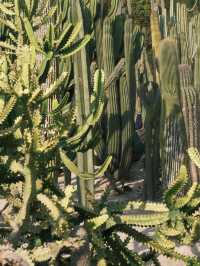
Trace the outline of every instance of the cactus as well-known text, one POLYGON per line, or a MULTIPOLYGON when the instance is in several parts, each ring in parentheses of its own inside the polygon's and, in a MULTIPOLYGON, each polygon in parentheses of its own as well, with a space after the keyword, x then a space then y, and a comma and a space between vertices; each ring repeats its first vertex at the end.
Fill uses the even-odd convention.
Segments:
POLYGON ((160 54, 160 47, 161 35, 159 22, 158 13, 154 10, 152 10, 150 18, 151 28, 152 43, 153 53, 155 57, 154 70, 154 82, 156 82, 159 84, 160 80, 159 82, 158 67, 158 61, 160 54))
POLYGON ((156 195, 158 188, 158 183, 160 175, 160 171, 159 170, 160 166, 159 143, 160 121, 160 117, 159 115, 161 107, 161 99, 160 92, 156 83, 150 83, 148 84, 144 84, 141 89, 141 93, 143 105, 145 109, 146 114, 144 123, 145 129, 145 169, 144 192, 144 198, 147 200, 156 200, 156 195))
MULTIPOLYGON (((108 90, 107 116, 108 122, 108 126, 107 141, 108 145, 107 150, 107 154, 113 157, 112 163, 110 167, 110 173, 114 175, 114 170, 118 167, 120 155, 120 127, 119 129, 120 121, 120 114, 119 116, 120 111, 118 102, 119 100, 119 94, 116 86, 116 82, 113 82, 108 90)), ((105 78, 107 79, 114 69, 115 65, 114 52, 113 33, 112 35, 113 26, 111 18, 107 17, 104 21, 103 26, 103 63, 105 74, 105 78)))
POLYGON ((133 19, 126 19, 124 27, 124 43, 125 61, 126 75, 120 77, 120 97, 121 125, 122 129, 121 142, 121 158, 119 167, 120 171, 120 175, 126 175, 130 167, 132 162, 133 150, 134 128, 135 105, 136 103, 136 88, 135 73, 134 68, 135 70, 135 64, 137 61, 137 56, 138 50, 134 48, 137 44, 136 42, 138 35, 137 26, 134 30, 133 19))
MULTIPOLYGON (((68 100, 67 96, 49 113, 43 109, 45 102, 61 88, 68 78, 66 72, 62 72, 54 82, 50 82, 49 87, 45 92, 42 88, 42 85, 39 79, 40 75, 40 67, 36 62, 38 54, 41 52, 40 47, 44 47, 42 41, 40 45, 36 39, 35 31, 27 17, 24 21, 25 32, 22 32, 26 37, 18 40, 15 52, 15 57, 11 59, 10 55, 5 51, 1 61, 0 69, 1 97, 2 95, 0 120, 1 124, 0 135, 1 139, 9 138, 10 146, 13 146, 13 153, 10 158, 7 180, 10 178, 11 174, 25 179, 24 184, 24 189, 22 197, 22 204, 19 210, 15 215, 14 221, 8 218, 10 223, 12 232, 9 238, 17 246, 16 240, 22 233, 24 229, 31 219, 30 208, 36 200, 37 188, 36 181, 36 177, 42 180, 40 191, 43 191, 43 182, 45 182, 49 192, 56 191, 57 195, 62 194, 55 183, 51 174, 56 168, 56 164, 48 165, 53 160, 57 149, 60 145, 74 152, 80 148, 80 144, 87 136, 95 125, 102 113, 104 102, 104 93, 103 89, 104 79, 103 72, 99 71, 95 74, 94 85, 95 89, 91 97, 88 93, 88 99, 90 111, 79 127, 74 124, 74 110, 65 110, 69 115, 68 124, 63 114, 63 110, 68 100), (48 128, 44 128, 42 124, 44 119, 47 115, 51 116, 52 122, 48 133, 48 128), (30 45, 25 44, 29 39, 30 45), (10 163, 16 159, 16 163, 10 163), (21 43, 23 39, 25 43, 21 43)), ((75 27, 70 24, 70 34, 67 29, 62 36, 55 41, 57 45, 56 49, 61 46, 58 50, 63 48, 68 49, 74 45, 72 43, 77 36, 80 28, 78 23, 75 27), (65 38, 65 43, 62 39, 65 38)), ((102 167, 101 171, 96 173, 98 177, 106 168, 110 159, 108 159, 102 167)), ((54 51, 52 61, 58 55, 54 51)), ((88 171, 85 168, 84 175, 89 175, 88 171)), ((6 155, 9 151, 9 148, 4 151, 6 155)), ((86 180, 86 183, 91 183, 91 180, 86 180)), ((87 92, 88 87, 84 84, 87 92)), ((44 76, 44 81, 48 78, 44 76)))
POLYGON ((161 41, 160 56, 159 65, 160 69, 161 91, 162 102, 161 127, 161 154, 162 176, 164 186, 168 186, 173 180, 173 178, 178 172, 184 158, 185 140, 184 127, 184 123, 180 103, 180 86, 179 81, 178 62, 176 50, 176 46, 174 41, 169 39, 161 41))
MULTIPOLYGON (((183 112, 186 131, 187 139, 187 147, 195 147, 199 148, 198 134, 199 130, 199 119, 198 115, 199 111, 199 91, 194 89, 192 85, 191 72, 191 70, 189 66, 185 65, 180 65, 179 69, 180 73, 181 94, 182 102, 182 110, 183 112)), ((194 164, 191 160, 190 163, 190 173, 192 182, 199 182, 199 170, 194 164)))
POLYGON ((198 48, 197 51, 195 58, 194 71, 194 88, 195 90, 199 90, 200 86, 200 77, 199 79, 200 75, 199 76, 200 72, 200 48, 198 48))
MULTIPOLYGON (((113 158, 108 174, 119 178, 120 179, 124 174, 127 175, 132 161, 134 130, 134 117, 136 93, 135 66, 140 56, 143 45, 143 37, 140 31, 139 27, 134 27, 134 21, 132 18, 125 21, 124 15, 119 15, 112 19, 110 17, 106 17, 103 22, 103 36, 102 47, 98 34, 97 43, 97 59, 100 59, 105 72, 106 82, 106 94, 108 98, 107 105, 107 111, 103 118, 101 123, 102 133, 102 138, 106 138, 106 140, 102 140, 95 150, 99 153, 100 161, 107 156, 105 154, 105 149, 107 149, 106 154, 111 154, 113 158), (123 48, 125 55, 125 59, 121 58, 121 49, 123 48), (120 43, 123 36, 124 42, 120 43), (103 47, 103 59, 101 55, 103 47), (125 67, 125 76, 123 72, 125 67)), ((100 29, 96 32, 101 35, 100 29)), ((98 21, 98 26, 100 25, 101 21, 98 21)))
MULTIPOLYGON (((74 72, 76 85, 75 86, 76 100, 78 111, 77 121, 81 126, 83 123, 83 119, 89 116, 90 112, 91 112, 89 103, 90 101, 90 91, 91 91, 89 78, 90 70, 88 67, 88 63, 89 61, 87 49, 84 49, 78 54, 74 57, 74 72)), ((83 206, 91 206, 91 202, 94 196, 94 181, 92 180, 86 181, 79 178, 78 183, 80 201, 83 206)), ((84 154, 79 152, 77 155, 78 164, 81 171, 87 171, 92 174, 94 170, 93 159, 93 153, 91 149, 84 154)), ((81 4, 79 0, 77 0, 74 7, 72 11, 73 19, 76 21, 82 21, 82 25, 83 23, 83 10, 81 4)), ((83 25, 80 32, 80 36, 83 37, 85 33, 84 25, 83 25)), ((91 133, 87 137, 87 142, 89 142, 92 137, 91 133)))

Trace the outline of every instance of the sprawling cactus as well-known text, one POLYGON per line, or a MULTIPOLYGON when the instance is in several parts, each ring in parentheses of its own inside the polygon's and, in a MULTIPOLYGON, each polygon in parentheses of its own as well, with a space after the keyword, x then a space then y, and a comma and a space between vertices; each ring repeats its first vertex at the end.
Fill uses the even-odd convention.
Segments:
MULTIPOLYGON (((74 116, 74 108, 69 108, 72 106, 67 95, 63 99, 60 103, 53 101, 54 105, 50 113, 46 108, 46 104, 51 97, 61 88, 68 78, 68 73, 63 72, 58 76, 56 80, 50 83, 48 88, 44 91, 43 84, 48 75, 48 71, 46 71, 41 82, 41 66, 37 60, 38 54, 43 53, 43 43, 39 44, 36 40, 36 36, 34 30, 28 18, 21 20, 26 32, 19 32, 18 41, 11 55, 7 52, 11 48, 4 44, 5 52, 1 58, 0 67, 0 89, 1 93, 0 110, 0 135, 2 142, 1 157, 2 161, 7 163, 4 170, 1 174, 5 175, 5 183, 11 183, 13 175, 17 181, 23 181, 23 192, 21 196, 21 202, 17 207, 17 212, 8 211, 5 218, 11 228, 11 233, 9 238, 16 245, 15 240, 21 237, 23 233, 29 231, 26 226, 34 216, 33 206, 37 199, 37 194, 47 189, 48 193, 52 194, 54 192, 58 195, 63 195, 55 181, 52 173, 58 165, 50 164, 58 150, 59 147, 63 147, 71 154, 82 148, 84 139, 86 138, 100 117, 104 108, 104 76, 103 72, 98 70, 95 74, 94 81, 94 90, 91 96, 88 97, 90 111, 84 119, 81 124, 77 124, 76 116, 74 116), (44 121, 46 116, 50 116, 52 120, 50 125, 44 128, 44 121), (23 34, 29 38, 21 38, 23 34), (8 147, 5 143, 9 143, 8 147)), ((79 23, 74 26, 70 24, 68 28, 60 39, 56 39, 56 49, 69 48, 73 51, 81 48, 78 43, 74 41, 80 30, 79 23), (74 50, 73 45, 77 46, 74 50)), ((55 57, 59 60, 60 56, 57 57, 55 50, 52 55, 52 61, 55 57)), ((104 168, 108 164, 106 160, 104 168)), ((87 151, 87 146, 83 148, 87 151)), ((40 210, 36 208, 36 213, 40 210)), ((86 168, 83 172, 87 172, 86 168)))

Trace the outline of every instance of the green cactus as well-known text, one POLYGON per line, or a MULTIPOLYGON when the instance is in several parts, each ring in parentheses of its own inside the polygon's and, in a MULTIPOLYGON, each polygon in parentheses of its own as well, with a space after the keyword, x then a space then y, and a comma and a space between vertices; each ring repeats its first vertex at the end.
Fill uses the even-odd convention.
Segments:
MULTIPOLYGON (((192 83, 192 79, 191 70, 189 66, 187 65, 180 65, 179 69, 180 73, 181 95, 182 104, 182 108, 184 119, 187 138, 187 147, 199 147, 198 137, 198 133, 199 129, 198 127, 199 121, 198 112, 199 112, 198 108, 199 104, 199 91, 194 89, 192 83)), ((193 162, 190 161, 190 173, 192 182, 199 182, 199 169, 195 166, 193 162)))
MULTIPOLYGON (((78 108, 78 112, 77 121, 81 126, 84 120, 83 119, 89 116, 91 111, 90 103, 90 90, 91 92, 89 76, 90 72, 88 67, 89 57, 87 49, 84 49, 78 54, 74 58, 74 68, 75 82, 76 104, 78 108)), ((91 204, 91 200, 94 196, 94 180, 86 181, 78 179, 79 199, 82 205, 89 207, 91 204)), ((88 150, 85 154, 81 153, 77 153, 77 158, 80 170, 86 172, 93 173, 94 169, 93 160, 93 154, 92 150, 88 150)), ((83 37, 85 33, 83 14, 84 11, 79 0, 75 2, 75 4, 72 13, 74 21, 82 21, 82 27, 80 33, 80 37, 83 37)), ((92 137, 91 132, 87 137, 87 143, 92 137)))
POLYGON ((194 89, 197 90, 199 89, 200 83, 199 72, 200 74, 200 50, 198 47, 196 55, 194 61, 195 59, 194 70, 194 89))
POLYGON ((158 115, 160 112, 161 106, 160 92, 158 88, 157 84, 151 82, 148 84, 143 84, 141 88, 141 96, 146 115, 145 116, 144 126, 145 128, 145 169, 144 192, 144 198, 147 200, 156 200, 156 194, 158 191, 158 185, 160 174, 159 168, 160 164, 159 136, 160 128, 160 116, 158 115))
POLYGON ((133 19, 126 19, 124 26, 124 48, 125 56, 126 76, 121 76, 120 81, 120 103, 122 135, 121 136, 121 151, 122 151, 120 164, 119 167, 120 171, 120 175, 126 175, 130 167, 132 162, 133 150, 134 128, 134 119, 136 99, 136 90, 135 73, 134 68, 135 70, 136 57, 135 53, 137 53, 137 49, 134 49, 135 44, 135 40, 138 34, 137 29, 134 30, 133 19))
MULTIPOLYGON (((24 19, 25 33, 28 38, 24 38, 24 44, 20 38, 17 44, 14 58, 5 51, 0 64, 1 109, 0 118, 1 125, 0 134, 1 139, 5 142, 5 137, 9 139, 9 146, 11 146, 13 151, 9 160, 7 180, 13 175, 23 180, 24 175, 24 191, 22 197, 22 204, 15 216, 14 223, 8 214, 12 232, 9 238, 14 242, 17 238, 21 237, 23 230, 27 231, 26 225, 29 224, 32 214, 30 210, 36 201, 37 187, 36 181, 42 181, 39 191, 47 189, 50 194, 54 192, 58 195, 62 194, 51 174, 57 167, 55 164, 50 164, 58 147, 64 145, 66 150, 76 152, 80 147, 82 142, 89 136, 88 134, 95 125, 102 113, 104 104, 104 79, 103 72, 99 71, 95 72, 94 85, 94 91, 92 96, 88 95, 88 104, 90 111, 85 118, 80 126, 74 124, 74 109, 70 110, 65 107, 68 102, 68 95, 59 103, 57 102, 50 114, 44 107, 49 98, 59 90, 68 80, 67 73, 62 71, 54 82, 50 82, 49 87, 45 92, 40 81, 40 65, 38 66, 36 61, 37 55, 41 52, 40 47, 44 47, 43 43, 38 44, 35 36, 35 30, 32 26, 28 18, 24 19), (52 123, 46 128, 43 127, 43 121, 47 115, 51 115, 52 123), (44 182, 47 188, 42 187, 44 182), (13 161, 17 161, 15 163, 9 164, 13 161)), ((63 36, 56 40, 57 47, 67 49, 72 47, 80 29, 79 23, 75 27, 70 24, 70 33, 69 29, 64 32, 63 36)), ((97 176, 101 175, 106 168, 110 159, 108 159, 102 167, 102 171, 98 172, 97 176)), ((9 153, 8 147, 2 151, 5 155, 9 153)), ((85 179, 88 179, 87 168, 84 172, 85 179)), ((90 85, 84 84, 86 92, 90 85)), ((52 60, 58 55, 54 51, 52 60)), ((80 48, 78 43, 75 50, 80 48)), ((91 180, 86 180, 87 183, 91 183, 91 180)), ((43 76, 44 82, 47 77, 43 76)))
POLYGON ((184 127, 184 123, 180 103, 180 89, 178 67, 178 62, 176 50, 176 46, 174 40, 166 39, 161 42, 160 55, 159 65, 160 69, 161 91, 162 103, 161 108, 162 112, 161 117, 161 131, 160 135, 161 141, 161 155, 162 177, 164 186, 168 186, 173 180, 173 178, 177 173, 182 162, 184 158, 185 140, 184 127), (172 160, 173 157, 173 164, 172 160))
MULTIPOLYGON (((114 174, 115 169, 118 167, 120 156, 120 139, 121 131, 119 127, 120 123, 120 111, 118 102, 119 100, 119 94, 117 88, 116 82, 113 82, 110 86, 108 90, 107 116, 108 122, 108 126, 107 141, 108 145, 107 150, 107 154, 113 157, 112 163, 110 167, 110 175, 114 174)), ((112 30, 113 30, 113 23, 111 18, 107 17, 104 21, 103 26, 103 65, 105 73, 105 78, 107 79, 114 69, 115 65, 114 52, 114 46, 112 30)))

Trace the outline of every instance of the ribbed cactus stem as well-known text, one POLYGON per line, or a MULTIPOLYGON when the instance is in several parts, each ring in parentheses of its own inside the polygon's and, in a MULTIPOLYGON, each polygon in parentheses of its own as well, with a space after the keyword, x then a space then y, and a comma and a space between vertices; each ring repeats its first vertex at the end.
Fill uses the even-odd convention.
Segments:
MULTIPOLYGON (((195 147, 199 150, 200 147, 199 142, 199 138, 198 136, 200 128, 199 112, 200 104, 200 95, 199 90, 195 90, 192 85, 192 75, 190 66, 186 65, 181 65, 179 66, 180 78, 181 92, 182 108, 184 119, 187 137, 187 148, 191 147, 195 147)), ((190 160, 189 164, 191 179, 194 182, 199 182, 200 180, 200 172, 199 170, 191 160, 190 160)))
POLYGON ((172 19, 174 15, 174 0, 170 0, 170 19, 172 19))
POLYGON ((151 30, 151 34, 152 44, 153 52, 155 56, 155 62, 156 60, 155 68, 157 69, 154 69, 155 74, 156 78, 156 82, 159 83, 159 78, 158 71, 156 65, 159 57, 160 51, 160 47, 161 35, 159 21, 158 12, 154 10, 152 10, 150 18, 151 30))
MULTIPOLYGON (((106 126, 106 122, 107 118, 105 113, 103 113, 103 114, 99 122, 98 122, 96 127, 97 129, 100 133, 100 139, 95 148, 96 154, 97 159, 102 163, 104 161, 106 152, 106 142, 105 144, 107 132, 106 126)), ((97 65, 99 69, 103 68, 103 45, 102 41, 103 35, 103 24, 101 16, 96 19, 94 26, 95 25, 94 29, 95 33, 96 45, 97 65)))
POLYGON ((96 43, 97 59, 98 68, 100 68, 102 66, 103 52, 102 41, 103 33, 102 26, 102 22, 101 18, 98 18, 95 23, 95 33, 96 43))
POLYGON ((141 91, 143 105, 145 109, 146 113, 144 124, 145 128, 145 168, 144 191, 144 196, 145 200, 156 200, 156 195, 160 173, 159 168, 160 170, 160 163, 159 146, 160 118, 160 91, 155 83, 152 82, 147 85, 142 86, 141 91))
POLYGON ((178 40, 178 44, 181 46, 177 46, 181 49, 178 49, 179 55, 179 62, 182 64, 188 64, 189 62, 188 60, 190 59, 188 53, 189 49, 188 51, 188 17, 187 12, 186 5, 182 4, 177 4, 177 22, 176 27, 178 40))
POLYGON ((160 136, 161 138, 161 154, 162 174, 162 178, 164 186, 169 186, 178 172, 181 165, 183 161, 185 149, 185 144, 184 123, 180 105, 180 88, 179 81, 178 62, 176 49, 176 45, 174 41, 170 39, 167 39, 161 42, 159 66, 160 70, 161 90, 162 97, 161 132, 160 136))
MULTIPOLYGON (((90 82, 89 78, 90 74, 90 70, 88 66, 88 56, 87 49, 84 47, 79 53, 74 56, 74 66, 75 86, 76 102, 78 111, 77 118, 77 122, 81 125, 83 124, 85 119, 89 116, 90 112, 90 82)), ((83 180, 78 177, 78 189, 79 201, 83 206, 90 207, 94 197, 94 181, 92 180, 87 181, 83 180)), ((81 172, 85 172, 92 173, 94 169, 93 160, 93 152, 90 148, 86 153, 77 152, 77 158, 78 166, 81 172)), ((74 21, 83 21, 83 17, 81 5, 81 0, 75 0, 72 12, 73 12, 73 17, 74 21)), ((80 30, 79 37, 82 38, 85 33, 84 27, 84 23, 82 23, 82 29, 80 30)), ((90 132, 87 136, 86 141, 89 142, 92 136, 90 132)))
POLYGON ((200 48, 198 48, 197 51, 195 58, 194 71, 194 86, 195 90, 200 90, 200 48))
POLYGON ((120 0, 111 0, 110 3, 110 9, 108 13, 108 16, 111 17, 116 16, 118 11, 118 8, 120 0))
POLYGON ((127 0, 127 4, 128 12, 129 16, 132 16, 134 12, 135 8, 135 1, 133 0, 127 0))
POLYGON ((126 169, 127 172, 131 165, 133 153, 134 126, 134 118, 136 99, 136 92, 135 69, 135 61, 136 55, 134 55, 134 41, 133 36, 138 33, 134 31, 133 19, 126 19, 124 27, 124 42, 125 64, 125 70, 126 76, 122 76, 120 79, 120 102, 122 130, 121 143, 121 150, 122 152, 120 165, 120 169, 124 174, 126 169))
POLYGON ((129 91, 126 78, 123 74, 120 79, 120 96, 121 116, 122 129, 121 136, 121 149, 122 151, 120 164, 119 169, 120 169, 119 176, 123 177, 128 174, 128 171, 130 167, 132 162, 133 150, 134 127, 134 116, 131 111, 130 113, 131 108, 130 105, 131 105, 130 101, 131 97, 129 91))
MULTIPOLYGON (((114 169, 118 168, 119 161, 120 155, 120 127, 119 129, 120 121, 119 95, 115 80, 108 89, 108 101, 107 105, 108 127, 107 144, 108 155, 112 155, 113 159, 110 168, 111 172, 113 175, 114 169)), ((113 28, 112 19, 108 17, 104 20, 103 27, 103 65, 105 73, 105 78, 107 79, 113 71, 115 67, 114 50, 113 36, 112 32, 113 28)))

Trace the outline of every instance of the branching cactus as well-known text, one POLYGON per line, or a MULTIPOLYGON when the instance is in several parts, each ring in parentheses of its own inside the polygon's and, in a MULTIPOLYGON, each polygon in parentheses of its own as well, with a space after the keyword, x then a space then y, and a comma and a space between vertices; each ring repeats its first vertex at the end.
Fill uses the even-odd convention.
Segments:
MULTIPOLYGON (((49 163, 54 157, 59 148, 63 147, 70 155, 83 148, 87 150, 87 146, 83 147, 83 143, 101 115, 104 107, 104 77, 103 72, 97 71, 95 74, 94 90, 88 102, 89 114, 84 119, 80 125, 76 124, 76 118, 67 94, 61 102, 56 104, 50 113, 46 108, 46 103, 63 85, 67 81, 68 73, 62 72, 55 81, 50 83, 45 92, 42 85, 48 75, 49 65, 43 73, 41 66, 37 61, 38 52, 46 56, 45 47, 44 42, 36 40, 35 31, 27 17, 21 17, 21 23, 26 31, 18 32, 18 39, 15 46, 7 43, 0 43, 3 48, 0 66, 0 90, 1 94, 0 109, 0 135, 2 146, 0 157, 1 161, 0 165, 3 170, 0 174, 5 177, 4 180, 5 184, 12 183, 12 177, 17 182, 23 182, 23 188, 20 202, 17 207, 17 211, 8 213, 6 219, 11 228, 11 233, 9 238, 17 246, 16 241, 22 234, 28 230, 26 226, 38 211, 35 205, 37 193, 42 191, 49 194, 62 195, 62 192, 51 178, 51 173, 55 170, 56 164, 49 168, 49 163), (43 121, 48 114, 52 119, 51 127, 44 128, 43 121), (40 78, 42 72, 42 81, 40 78)), ((68 57, 82 48, 80 39, 74 42, 80 30, 80 25, 73 26, 71 24, 59 38, 54 39, 52 34, 50 40, 54 45, 53 56, 49 63, 55 58, 68 57)))
POLYGON ((176 50, 176 45, 174 41, 170 39, 166 39, 161 42, 159 66, 160 70, 161 90, 162 103, 161 110, 161 132, 160 136, 161 140, 161 155, 162 177, 163 182, 164 186, 168 186, 173 181, 173 177, 178 173, 180 166, 184 158, 185 143, 184 124, 180 103, 180 88, 179 81, 178 62, 176 50))

